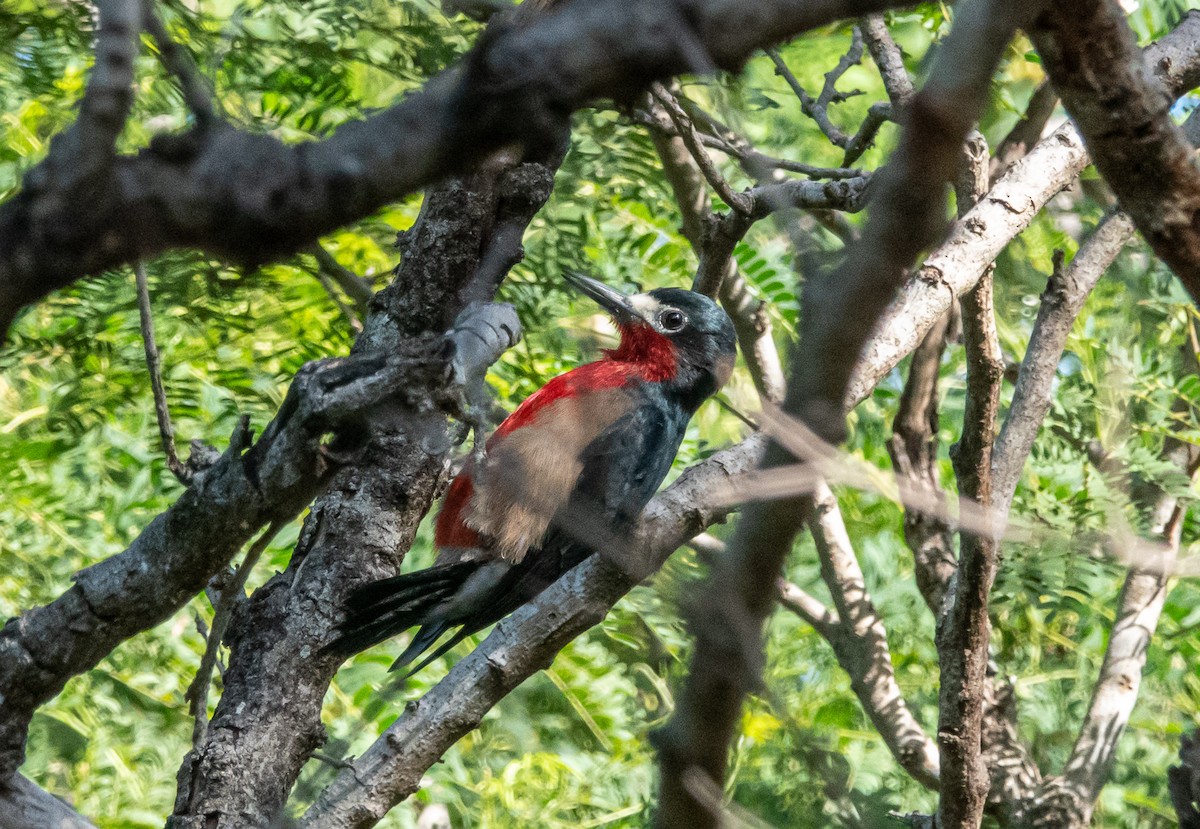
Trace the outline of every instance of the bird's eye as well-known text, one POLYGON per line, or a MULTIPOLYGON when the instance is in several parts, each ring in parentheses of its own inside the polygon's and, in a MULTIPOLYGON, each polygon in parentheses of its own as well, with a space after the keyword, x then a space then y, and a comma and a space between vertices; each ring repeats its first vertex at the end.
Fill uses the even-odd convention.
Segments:
POLYGON ((676 332, 682 329, 687 323, 687 317, 681 312, 674 309, 669 309, 660 314, 659 319, 659 323, 663 330, 669 332, 676 332))

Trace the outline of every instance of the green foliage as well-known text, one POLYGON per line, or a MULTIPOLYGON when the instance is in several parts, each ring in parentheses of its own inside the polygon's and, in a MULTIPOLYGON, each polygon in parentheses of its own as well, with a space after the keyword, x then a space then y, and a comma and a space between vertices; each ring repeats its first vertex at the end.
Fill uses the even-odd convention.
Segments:
MULTIPOLYGON (((995 591, 994 658, 1015 679, 1024 731, 1046 771, 1057 770, 1070 750, 1102 654, 1122 573, 1098 543, 1117 517, 1143 528, 1129 494, 1153 483, 1190 500, 1194 489, 1159 460, 1167 432, 1200 443, 1200 385, 1183 367, 1195 315, 1167 272, 1136 244, 1102 281, 1077 324, 1060 369, 1056 402, 1022 480, 1015 515, 1040 533, 1034 542, 1009 544, 995 591), (1103 475, 1087 461, 1086 446, 1097 439, 1124 464, 1123 476, 1103 475)), ((163 463, 144 366, 131 274, 123 271, 80 283, 23 315, 0 360, 0 618, 51 600, 70 584, 71 573, 122 550, 181 491, 163 463)), ((411 828, 421 803, 445 803, 458 827, 632 827, 644 825, 653 794, 653 758, 647 737, 671 712, 689 651, 682 613, 706 569, 685 549, 647 586, 636 589, 601 625, 566 648, 550 669, 522 685, 429 772, 422 791, 381 825, 411 828)), ((162 7, 170 32, 199 62, 229 118, 291 141, 311 140, 395 100, 464 52, 479 27, 444 17, 430 1, 171 0, 162 7)), ((525 236, 528 254, 501 291, 519 310, 529 335, 491 374, 497 397, 509 409, 550 378, 612 344, 596 310, 563 291, 561 273, 580 267, 624 288, 688 284, 696 264, 646 132, 612 109, 582 111, 550 204, 525 236)), ((223 446, 242 412, 261 429, 304 361, 346 352, 353 332, 313 275, 308 257, 245 272, 195 253, 176 253, 149 266, 158 334, 177 434, 223 446)), ((826 643, 808 627, 782 613, 771 621, 765 691, 747 709, 728 787, 732 803, 775 826, 881 827, 889 810, 929 810, 935 801, 900 771, 861 710, 826 643)), ((160 826, 173 801, 176 769, 191 739, 184 695, 204 647, 195 620, 211 621, 212 607, 200 596, 174 618, 123 645, 38 713, 24 771, 108 829, 160 826)), ((8 196, 72 116, 88 74, 91 7, 9 0, 0 16, 0 199, 8 196)), ((1200 718, 1200 587, 1185 579, 1173 587, 1147 665, 1141 700, 1098 812, 1102 826, 1168 826, 1165 776, 1179 733, 1200 718)), ((916 593, 898 506, 875 494, 842 490, 841 505, 889 638, 900 682, 919 719, 932 731, 936 721, 937 677, 932 621, 916 593)), ((827 166, 841 161, 767 61, 754 59, 743 77, 688 82, 684 90, 771 155, 827 166)), ((999 259, 996 278, 1003 345, 1013 360, 1022 355, 1055 248, 1071 256, 1104 207, 1078 191, 1046 212, 999 259)), ((385 670, 404 643, 396 641, 356 658, 340 673, 325 702, 330 755, 357 754, 467 648, 463 647, 396 690, 385 670)), ((735 254, 755 294, 767 300, 782 349, 795 333, 800 296, 786 223, 758 225, 735 254)), ((340 262, 360 274, 384 277, 393 263, 392 236, 413 222, 420 201, 411 199, 324 240, 340 262)), ((123 146, 136 150, 157 132, 183 128, 190 118, 147 42, 137 65, 140 95, 123 146)), ((1002 71, 983 128, 994 144, 1015 121, 1042 75, 1026 44, 1017 44, 1002 71)), ((901 374, 895 374, 852 416, 851 452, 883 470, 901 374)), ((847 27, 835 27, 801 38, 782 51, 803 85, 814 92, 850 42, 847 27)), ((915 76, 922 77, 950 12, 939 3, 890 19, 915 76)), ((691 427, 676 469, 739 437, 743 426, 728 411, 709 403, 691 427)), ((943 364, 942 472, 951 481, 947 451, 961 423, 964 377, 961 350, 953 347, 943 364)), ((867 61, 848 72, 841 87, 865 92, 833 108, 834 121, 851 132, 884 91, 872 66, 867 61)), ((1190 3, 1142 2, 1131 18, 1142 40, 1158 37, 1190 3)), ((803 540, 788 566, 788 577, 820 597, 823 590, 811 540, 803 540)), ((294 807, 301 810, 337 770, 313 759, 296 789, 294 807)), ((277 538, 251 587, 285 564, 297 529, 277 538)), ((882 164, 897 135, 889 124, 859 164, 870 170, 882 164)), ((739 373, 726 396, 741 411, 757 406, 749 380, 739 373)), ((837 249, 832 235, 805 225, 813 253, 837 249)), ((425 530, 410 555, 412 567, 428 563, 433 552, 425 530)), ((1200 539, 1200 525, 1187 521, 1184 547, 1200 539)), ((723 168, 736 187, 749 182, 729 164, 723 168)))

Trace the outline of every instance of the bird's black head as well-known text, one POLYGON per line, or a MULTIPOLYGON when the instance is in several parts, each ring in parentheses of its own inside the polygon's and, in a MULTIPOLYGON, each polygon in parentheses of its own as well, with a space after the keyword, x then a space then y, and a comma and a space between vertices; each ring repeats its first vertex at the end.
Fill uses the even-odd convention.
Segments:
POLYGON ((583 293, 595 300, 613 316, 621 333, 621 346, 609 353, 609 359, 638 364, 645 379, 662 383, 675 390, 693 408, 724 385, 732 371, 736 355, 736 335, 729 316, 710 298, 692 291, 675 288, 662 288, 639 294, 627 296, 593 279, 576 274, 568 274, 568 281, 583 293))

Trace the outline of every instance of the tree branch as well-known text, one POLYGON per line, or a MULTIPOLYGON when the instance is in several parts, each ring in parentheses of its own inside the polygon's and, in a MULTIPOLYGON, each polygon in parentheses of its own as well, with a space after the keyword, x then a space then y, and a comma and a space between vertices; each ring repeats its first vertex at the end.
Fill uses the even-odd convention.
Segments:
POLYGON ((827 607, 820 601, 793 583, 780 578, 779 587, 779 599, 780 605, 800 618, 816 630, 826 641, 831 642, 841 635, 841 621, 835 612, 827 607))
POLYGON ((375 291, 370 280, 359 276, 339 263, 333 255, 319 242, 308 248, 307 252, 313 256, 321 272, 334 282, 351 300, 360 317, 367 314, 369 303, 375 291))
POLYGON ((952 314, 947 312, 929 331, 913 353, 908 375, 893 424, 893 435, 888 448, 900 486, 918 491, 941 507, 938 512, 906 508, 904 515, 904 534, 906 542, 913 554, 915 576, 918 589, 935 618, 940 616, 947 588, 957 567, 951 528, 940 515, 945 512, 945 496, 940 485, 937 464, 937 442, 939 427, 937 386, 942 358, 952 314))
POLYGON ((822 481, 816 487, 810 500, 805 505, 805 520, 811 530, 820 559, 822 576, 831 593, 837 613, 837 622, 825 631, 817 628, 829 642, 840 664, 850 677, 852 689, 896 760, 915 780, 930 788, 937 788, 939 775, 938 750, 908 707, 896 680, 884 625, 866 587, 865 578, 851 544, 835 496, 822 481))
POLYGON ((901 51, 892 37, 882 14, 874 14, 862 18, 859 23, 867 48, 878 68, 890 101, 897 111, 903 110, 915 93, 915 89, 906 69, 901 51))
POLYGON ((991 159, 990 170, 990 178, 994 182, 1016 161, 1025 156, 1041 137, 1047 122, 1058 104, 1058 96, 1050 82, 1043 82, 1035 91, 1029 102, 1023 115, 996 148, 991 159))
MULTIPOLYGON (((961 532, 959 564, 942 615, 938 618, 936 641, 940 668, 938 745, 942 768, 937 824, 940 829, 976 829, 981 821, 991 778, 982 758, 982 730, 990 628, 988 598, 996 570, 998 540, 993 534, 961 532)), ((991 456, 1003 369, 993 307, 991 270, 962 299, 962 327, 967 360, 967 394, 961 439, 951 454, 961 499, 972 501, 985 510, 991 506, 991 456)), ((977 131, 966 143, 966 168, 956 187, 961 210, 978 199, 988 186, 988 154, 986 142, 977 131)))
MULTIPOLYGON (((405 428, 403 423, 386 423, 376 430, 357 464, 336 474, 310 510, 288 567, 259 588, 234 614, 226 640, 231 651, 222 694, 204 740, 181 764, 173 825, 177 829, 247 829, 267 826, 278 818, 303 765, 325 739, 320 707, 341 659, 322 648, 334 638, 345 599, 357 585, 396 574, 445 473, 445 458, 451 447, 443 414, 429 411, 421 429, 405 428)), ((511 261, 520 248, 520 233, 551 193, 557 156, 551 162, 501 167, 463 179, 450 179, 427 193, 417 223, 405 235, 405 252, 392 281, 372 302, 373 311, 354 347, 354 354, 390 354, 410 339, 449 327, 458 309, 494 292, 505 273, 496 264, 511 261)))
MULTIPOLYGON (((857 404, 918 344, 932 325, 945 313, 954 299, 969 290, 1008 243, 1023 231, 1045 204, 1090 163, 1078 133, 1071 124, 1065 124, 1038 143, 1026 157, 1012 166, 973 209, 953 225, 946 237, 901 288, 898 296, 888 306, 854 369, 845 398, 847 408, 857 404)), ((1146 61, 1175 97, 1200 84, 1200 12, 1187 12, 1177 28, 1144 51, 1146 61)))
POLYGON ((992 464, 994 504, 998 515, 1007 515, 1026 460, 1053 400, 1053 386, 1067 341, 1076 318, 1097 282, 1133 235, 1134 225, 1125 213, 1115 212, 1104 217, 1066 268, 1056 268, 1049 278, 1042 296, 1038 314, 1018 375, 1011 405, 996 443, 992 464))
POLYGON ((208 695, 214 668, 232 614, 238 602, 245 600, 245 585, 251 571, 282 525, 276 521, 264 531, 247 552, 241 563, 219 593, 219 597, 215 603, 213 620, 206 638, 206 647, 197 672, 185 695, 193 718, 192 746, 199 746, 206 736, 208 721, 208 695))
POLYGON ((6 777, 21 763, 28 724, 35 708, 59 692, 69 678, 94 666, 120 642, 163 621, 192 598, 259 528, 273 521, 288 521, 304 508, 328 478, 338 460, 362 447, 373 417, 389 412, 420 434, 422 412, 430 410, 431 400, 451 405, 452 397, 444 397, 451 357, 441 337, 428 337, 410 342, 387 356, 361 355, 310 363, 297 374, 279 412, 254 444, 244 421, 235 433, 229 447, 212 466, 197 475, 180 498, 149 525, 127 550, 75 575, 75 585, 55 601, 9 620, 0 631, 0 780, 6 777), (322 438, 331 433, 336 437, 329 445, 322 438))
POLYGON ((140 327, 146 361, 155 407, 155 413, 162 446, 169 471, 186 486, 191 479, 192 471, 178 458, 173 427, 162 378, 160 358, 155 338, 146 269, 140 260, 134 266, 137 299, 139 311, 140 327))
POLYGON ((1200 302, 1200 171, 1185 135, 1170 117, 1171 97, 1151 72, 1119 5, 1113 0, 1090 1, 1068 0, 1051 5, 1030 32, 1052 83, 1082 135, 1095 164, 1155 253, 1174 271, 1195 301, 1200 302))
POLYGON ((702 261, 695 281, 718 282, 719 298, 734 324, 741 352, 756 388, 763 399, 777 402, 783 399, 784 377, 781 362, 772 334, 772 328, 765 304, 750 293, 745 279, 731 255, 724 258, 723 271, 713 276, 702 276, 703 271, 716 271, 717 257, 705 250, 705 220, 711 213, 711 206, 699 169, 681 140, 652 131, 651 136, 681 213, 683 233, 702 261))
MULTIPOLYGON (((602 97, 625 100, 652 81, 699 68, 736 69, 757 49, 841 17, 905 4, 896 0, 768 0, 749 8, 737 0, 692 0, 630 6, 622 0, 600 0, 584 4, 571 3, 522 25, 497 24, 459 65, 430 80, 422 90, 368 119, 347 124, 326 140, 287 146, 270 135, 246 133, 221 124, 155 140, 144 151, 102 167, 84 183, 74 172, 82 157, 69 140, 57 142, 47 159, 27 174, 22 192, 0 208, 0 333, 5 332, 20 308, 81 277, 174 247, 188 246, 247 263, 259 263, 297 251, 324 234, 448 174, 469 170, 500 149, 516 147, 523 157, 537 157, 563 141, 571 110, 602 97)), ((115 136, 130 96, 132 53, 113 51, 114 60, 100 61, 77 126, 105 125, 104 135, 115 136), (119 62, 123 72, 108 71, 119 62)), ((136 45, 138 0, 107 0, 103 8, 129 10, 127 18, 103 25, 102 45, 111 32, 136 45)))
MULTIPOLYGON (((871 214, 863 240, 852 249, 846 264, 826 283, 837 285, 823 297, 812 291, 805 298, 805 326, 784 408, 829 442, 839 442, 846 426, 842 402, 852 367, 872 326, 915 256, 940 229, 945 184, 954 178, 961 144, 990 88, 990 78, 1019 20, 983 2, 971 2, 960 11, 954 30, 944 43, 929 83, 909 108, 900 146, 879 183, 879 209, 871 214)), ((704 614, 691 617, 696 640, 689 676, 671 721, 657 738, 662 774, 656 826, 698 829, 716 825, 719 818, 695 794, 688 778, 700 778, 718 789, 724 778, 728 749, 745 695, 760 682, 762 624, 776 597, 775 579, 798 528, 799 498, 752 503, 744 511, 727 554, 718 561, 703 591, 704 614)), ((773 443, 764 458, 764 469, 788 463, 788 453, 773 443)))
POLYGON ((691 120, 670 91, 660 84, 656 83, 651 86, 651 94, 668 115, 687 149, 707 182, 721 198, 736 213, 749 218, 751 205, 743 195, 734 192, 702 146, 697 132, 691 120))
POLYGON ((718 452, 690 469, 649 503, 630 549, 638 551, 634 573, 612 563, 606 555, 593 556, 558 580, 535 599, 498 624, 481 645, 457 663, 439 683, 409 709, 347 770, 338 775, 300 821, 299 829, 365 829, 372 826, 396 804, 419 788, 422 776, 454 742, 476 727, 486 712, 527 677, 550 664, 557 652, 576 636, 601 621, 614 604, 641 579, 658 569, 674 550, 725 514, 725 510, 706 507, 706 494, 756 465, 766 440, 756 435, 739 444, 718 452))
POLYGON ((193 113, 199 123, 209 124, 218 118, 217 107, 211 87, 187 52, 174 41, 157 11, 154 0, 142 0, 142 13, 145 29, 152 37, 158 50, 161 63, 177 79, 185 104, 193 113))
POLYGON ((850 249, 846 261, 832 274, 806 283, 805 309, 820 308, 820 313, 805 312, 797 362, 800 370, 793 383, 798 415, 829 443, 840 443, 845 433, 844 401, 852 375, 873 329, 921 250, 934 242, 944 227, 945 188, 956 176, 960 147, 988 97, 993 72, 1017 24, 1036 12, 1036 4, 1021 4, 1021 9, 978 0, 961 7, 953 30, 940 49, 928 84, 908 105, 899 146, 875 182, 875 210, 870 213, 862 241, 850 249))
POLYGON ((64 802, 39 787, 21 774, 14 774, 6 781, 0 783, 0 829, 97 829, 92 823, 80 815, 64 802))

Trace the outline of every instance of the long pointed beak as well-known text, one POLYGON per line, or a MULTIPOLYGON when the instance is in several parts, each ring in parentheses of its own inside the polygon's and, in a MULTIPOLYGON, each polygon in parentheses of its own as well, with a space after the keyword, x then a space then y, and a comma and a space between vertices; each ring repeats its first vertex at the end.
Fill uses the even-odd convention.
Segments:
POLYGON ((568 272, 563 276, 567 282, 582 293, 595 301, 613 316, 617 324, 639 321, 643 318, 632 305, 628 297, 603 283, 597 280, 575 272, 568 272))

